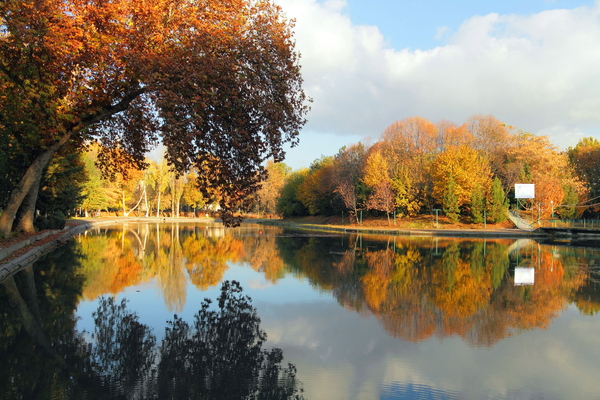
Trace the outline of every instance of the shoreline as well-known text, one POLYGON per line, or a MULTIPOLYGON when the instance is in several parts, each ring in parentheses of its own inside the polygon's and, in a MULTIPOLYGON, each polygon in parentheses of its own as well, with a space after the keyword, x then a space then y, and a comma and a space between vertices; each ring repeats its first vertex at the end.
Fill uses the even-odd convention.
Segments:
MULTIPOLYGON (((101 218, 70 219, 63 230, 48 230, 31 235, 22 240, 11 243, 4 247, 0 248, 0 282, 31 264, 44 255, 58 247, 77 234, 101 225, 116 225, 130 223, 221 223, 220 219, 211 218, 167 217, 105 217, 101 218)), ((342 225, 293 221, 280 219, 247 218, 242 222, 317 232, 330 232, 359 234, 422 237, 438 237, 510 239, 529 238, 533 239, 548 237, 544 234, 516 229, 500 228, 480 229, 476 228, 470 229, 454 228, 450 229, 418 228, 402 228, 378 226, 368 226, 342 225)))
POLYGON ((294 229, 299 229, 315 231, 322 231, 346 233, 369 234, 399 236, 432 237, 441 237, 472 238, 476 237, 487 238, 543 238, 547 236, 543 233, 539 233, 532 231, 527 231, 516 229, 502 229, 498 228, 482 229, 463 229, 453 228, 449 229, 421 228, 403 228, 387 227, 357 226, 353 225, 347 226, 296 222, 292 221, 267 219, 260 219, 248 219, 244 221, 268 225, 279 226, 294 229))

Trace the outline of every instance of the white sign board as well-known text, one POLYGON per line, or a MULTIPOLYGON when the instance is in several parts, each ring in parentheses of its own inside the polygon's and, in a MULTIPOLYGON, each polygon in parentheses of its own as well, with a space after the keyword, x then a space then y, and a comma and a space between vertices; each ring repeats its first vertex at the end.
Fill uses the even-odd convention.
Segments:
POLYGON ((533 184, 515 184, 515 198, 518 199, 531 199, 535 198, 535 185, 533 184))
POLYGON ((517 267, 515 268, 514 281, 514 286, 533 285, 534 283, 534 268, 523 268, 517 267))

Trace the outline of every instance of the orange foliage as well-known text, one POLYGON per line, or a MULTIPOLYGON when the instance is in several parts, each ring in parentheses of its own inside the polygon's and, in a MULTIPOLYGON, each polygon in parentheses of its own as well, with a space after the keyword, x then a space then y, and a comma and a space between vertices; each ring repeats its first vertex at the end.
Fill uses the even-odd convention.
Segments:
POLYGON ((515 145, 509 151, 510 162, 507 166, 515 171, 516 179, 519 183, 532 183, 536 185, 535 198, 530 205, 536 210, 540 209, 542 217, 549 217, 552 212, 551 203, 555 206, 562 204, 564 196, 564 186, 568 185, 573 187, 577 192, 583 194, 583 187, 581 181, 575 177, 574 171, 568 160, 567 154, 559 152, 546 136, 538 136, 526 133, 522 133, 516 137, 515 145))
POLYGON ((185 267, 187 269, 191 282, 201 290, 205 290, 210 287, 217 285, 222 279, 223 275, 228 268, 227 262, 238 262, 243 256, 244 252, 243 243, 238 239, 231 236, 227 236, 215 238, 210 238, 203 236, 189 236, 184 240, 183 247, 183 253, 188 261, 185 267))
POLYGON ((258 272, 264 273, 266 279, 271 282, 275 283, 284 276, 285 272, 284 263, 278 250, 276 242, 276 237, 270 235, 266 236, 260 236, 256 238, 251 242, 246 241, 244 244, 245 246, 246 252, 250 254, 250 264, 253 269, 258 272))
POLYGON ((377 251, 367 252, 366 256, 369 268, 368 272, 360 278, 363 290, 365 294, 365 300, 367 304, 373 312, 377 313, 382 305, 386 302, 388 293, 387 289, 390 282, 389 278, 394 266, 394 253, 392 249, 377 251))
POLYGON ((127 287, 136 285, 139 281, 141 275, 142 269, 141 263, 136 259, 131 251, 124 254, 116 260, 117 271, 112 282, 107 289, 111 294, 117 294, 127 287))
POLYGON ((127 287, 134 286, 141 283, 144 279, 142 261, 135 255, 139 253, 136 247, 137 241, 131 242, 131 235, 126 235, 126 231, 120 231, 108 236, 84 235, 78 239, 81 251, 85 256, 81 262, 81 272, 87 276, 86 283, 82 294, 85 299, 92 300, 107 293, 117 294, 127 287))
POLYGON ((421 117, 410 117, 400 121, 396 121, 384 130, 382 136, 382 140, 390 144, 391 147, 395 154, 418 153, 431 153, 435 151, 438 145, 437 140, 437 130, 434 124, 426 119, 421 117))

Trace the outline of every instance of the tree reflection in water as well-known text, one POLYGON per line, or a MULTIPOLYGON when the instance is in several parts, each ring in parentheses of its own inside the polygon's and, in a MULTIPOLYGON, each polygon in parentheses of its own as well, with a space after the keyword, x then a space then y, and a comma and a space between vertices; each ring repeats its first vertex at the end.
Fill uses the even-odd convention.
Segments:
POLYGON ((70 398, 87 399, 303 399, 302 390, 296 378, 296 369, 292 364, 282 365, 283 357, 281 349, 264 350, 266 335, 260 327, 260 320, 248 296, 243 295, 241 286, 236 281, 223 283, 216 307, 206 298, 191 325, 176 316, 168 324, 164 338, 158 347, 150 328, 139 321, 138 316, 129 310, 125 301, 117 302, 111 297, 102 297, 93 316, 95 327, 90 341, 75 329, 74 313, 77 291, 62 291, 69 286, 61 285, 54 288, 48 285, 54 276, 70 277, 83 283, 71 270, 56 272, 55 261, 34 280, 31 267, 0 283, 0 300, 11 308, 0 308, 0 327, 4 333, 0 339, 0 390, 3 399, 35 398, 40 399, 70 398))
POLYGON ((125 288, 156 280, 168 311, 179 312, 185 303, 188 281, 203 291, 218 284, 232 264, 248 266, 261 274, 266 281, 274 283, 290 274, 308 279, 313 286, 330 293, 347 309, 374 315, 391 335, 410 341, 421 341, 433 337, 459 336, 473 346, 491 346, 504 338, 524 330, 544 328, 572 302, 586 314, 600 311, 598 290, 589 278, 592 269, 581 267, 589 264, 589 255, 581 250, 547 246, 534 242, 503 239, 465 239, 323 234, 308 234, 249 224, 235 229, 226 229, 201 225, 181 226, 138 224, 109 229, 100 234, 91 231, 77 239, 82 255, 78 271, 87 277, 82 296, 88 301, 109 293, 117 294, 125 288), (535 286, 515 286, 513 277, 516 266, 535 268, 535 286))
POLYGON ((279 240, 280 255, 291 272, 307 278, 311 284, 330 291, 345 308, 374 315, 391 335, 405 340, 418 342, 434 337, 446 337, 458 335, 472 346, 491 346, 504 338, 524 330, 544 328, 572 302, 586 310, 600 309, 582 296, 584 292, 588 299, 600 298, 588 283, 590 255, 581 250, 546 246, 530 241, 523 247, 512 247, 514 240, 504 240, 397 237, 391 242, 390 237, 350 237, 344 243, 308 238, 298 238, 293 241, 279 240), (513 277, 516 265, 535 268, 535 286, 516 286, 513 277))
POLYGON ((248 297, 243 295, 239 283, 225 281, 222 286, 217 311, 210 308, 211 300, 205 300, 191 327, 184 321, 177 317, 170 322, 160 348, 160 362, 158 366, 158 397, 162 399, 193 398, 237 399, 278 399, 301 398, 295 376, 296 372, 295 367, 290 364, 284 368, 280 365, 283 358, 281 349, 263 350, 262 346, 266 338, 266 333, 259 328, 260 320, 248 297))

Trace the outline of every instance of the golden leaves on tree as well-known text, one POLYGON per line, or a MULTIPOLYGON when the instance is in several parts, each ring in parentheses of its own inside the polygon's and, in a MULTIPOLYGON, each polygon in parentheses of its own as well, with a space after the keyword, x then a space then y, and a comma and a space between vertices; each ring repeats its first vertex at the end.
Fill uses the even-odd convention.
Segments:
POLYGON ((243 243, 238 239, 231 236, 216 237, 216 238, 197 235, 186 237, 183 245, 187 260, 186 268, 190 277, 191 282, 201 290, 205 290, 210 287, 217 285, 221 280, 226 270, 228 269, 227 262, 238 262, 244 254, 243 243))

